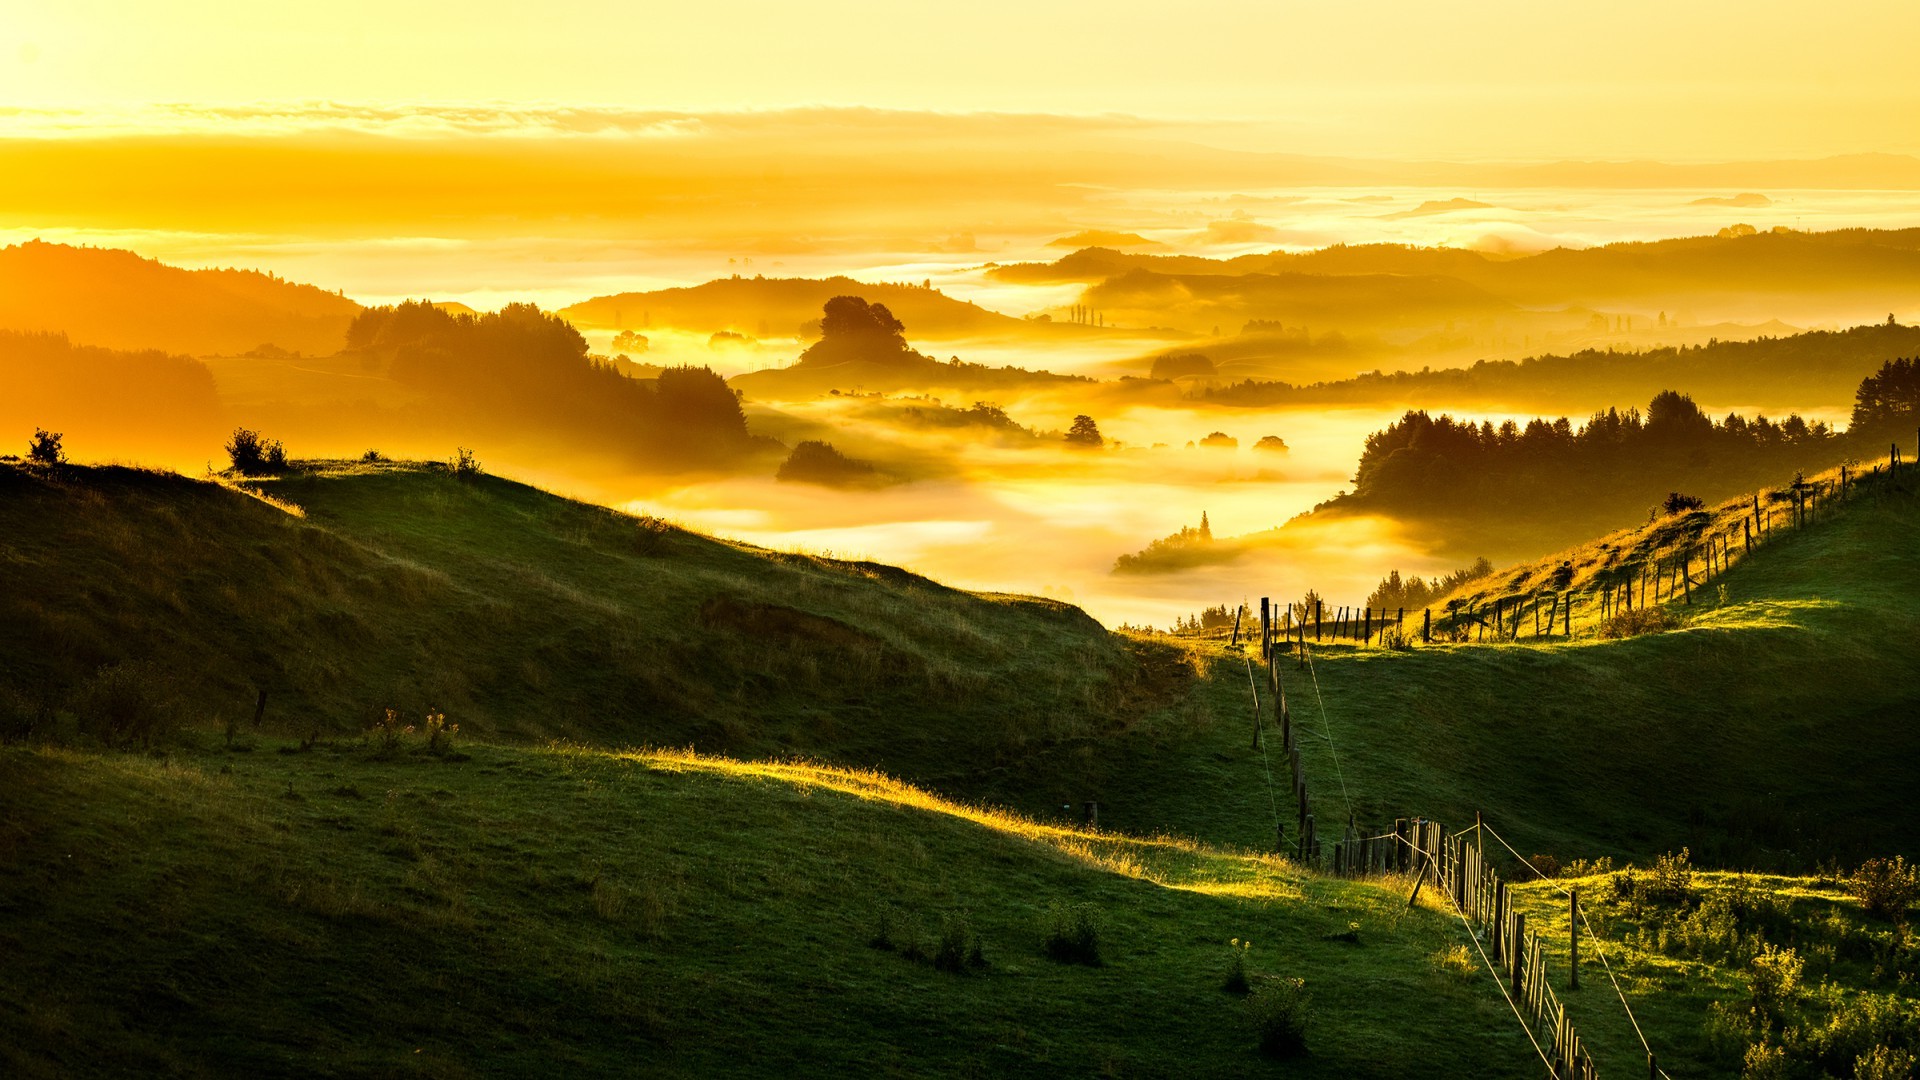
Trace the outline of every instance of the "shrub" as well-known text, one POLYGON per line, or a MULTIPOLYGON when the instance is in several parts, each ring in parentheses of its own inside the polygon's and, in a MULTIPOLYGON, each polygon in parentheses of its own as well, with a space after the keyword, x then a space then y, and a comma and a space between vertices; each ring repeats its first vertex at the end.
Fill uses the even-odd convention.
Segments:
POLYGON ((27 459, 31 464, 47 468, 53 468, 64 463, 66 459, 62 447, 63 434, 37 428, 29 444, 27 459))
POLYGON ((1902 855, 1891 858, 1870 858, 1845 879, 1845 886, 1848 893, 1861 901, 1867 912, 1902 921, 1908 910, 1920 896, 1920 869, 1908 863, 1902 855))
POLYGON ((483 470, 472 451, 465 447, 457 447, 455 455, 449 462, 449 469, 455 477, 470 480, 483 475, 483 470))
POLYGON ((377 751, 383 754, 393 753, 399 749, 403 734, 412 731, 411 727, 403 725, 396 710, 389 708, 384 710, 384 715, 375 721, 368 731, 368 736, 377 751))
POLYGON ((943 915, 940 936, 933 957, 935 969, 961 974, 968 969, 984 967, 986 962, 981 944, 965 912, 943 915))
POLYGON ((1682 620, 1664 607, 1650 606, 1616 612, 1601 623, 1597 630, 1601 638, 1616 639, 1675 629, 1682 625, 1682 620))
POLYGON ((1645 887, 1646 896, 1650 899, 1682 904, 1693 897, 1693 872, 1690 865, 1690 849, 1683 847, 1679 853, 1668 853, 1659 857, 1651 871, 1645 887))
POLYGON ((1560 862, 1556 857, 1550 854, 1535 854, 1528 857, 1526 861, 1533 870, 1542 877, 1551 879, 1560 876, 1562 869, 1560 862))
POLYGON ((361 462, 370 464, 387 462, 389 459, 384 456, 377 449, 369 448, 363 454, 360 458, 361 462))
POLYGON ((171 733, 177 726, 177 710, 168 676, 156 666, 143 661, 129 661, 103 667, 76 690, 72 703, 81 731, 112 747, 137 743, 145 747, 171 733))
POLYGON ((1756 1016, 1750 1007, 1716 1001, 1709 1004, 1706 1019, 1703 1024, 1703 1035, 1709 1050, 1725 1062, 1742 1058, 1754 1035, 1756 1016))
POLYGON ((1777 947, 1769 944, 1763 946, 1750 965, 1750 983, 1754 1006, 1763 1016, 1776 1019, 1783 1016, 1786 1008, 1796 997, 1805 963, 1793 949, 1777 947))
POLYGON ((1764 1040, 1749 1047, 1744 1056, 1741 1080, 1787 1080, 1791 1074, 1790 1065, 1784 1048, 1764 1040))
POLYGON ((454 737, 458 732, 459 724, 448 724, 443 713, 431 711, 425 716, 424 729, 427 739, 427 748, 430 753, 443 754, 451 751, 454 737))
POLYGON ((1666 497, 1661 506, 1662 513, 1666 515, 1673 515, 1686 512, 1703 509, 1705 505, 1703 500, 1697 497, 1676 492, 1672 492, 1666 497))
POLYGON ((1303 979, 1285 978, 1266 981, 1246 1002, 1247 1017, 1253 1028, 1260 1052, 1268 1057, 1283 1058, 1298 1056, 1306 1051, 1305 1038, 1310 1014, 1303 979))
POLYGON ((1878 1046, 1871 1051, 1856 1058, 1854 1065, 1854 1080, 1911 1080, 1916 1062, 1915 1056, 1906 1050, 1894 1049, 1884 1046, 1878 1046))
POLYGON ((1100 933, 1092 906, 1087 904, 1064 904, 1056 902, 1049 906, 1048 922, 1044 945, 1047 955, 1057 962, 1099 966, 1103 963, 1100 953, 1100 933))
POLYGON ((1237 938, 1229 942, 1229 958, 1222 984, 1222 988, 1228 992, 1243 995, 1247 994, 1251 988, 1247 973, 1245 960, 1247 951, 1250 950, 1250 942, 1244 942, 1237 938))
POLYGON ((263 438, 258 431, 237 426, 224 448, 230 459, 232 469, 242 475, 253 476, 274 474, 285 470, 287 461, 282 444, 276 440, 263 438))

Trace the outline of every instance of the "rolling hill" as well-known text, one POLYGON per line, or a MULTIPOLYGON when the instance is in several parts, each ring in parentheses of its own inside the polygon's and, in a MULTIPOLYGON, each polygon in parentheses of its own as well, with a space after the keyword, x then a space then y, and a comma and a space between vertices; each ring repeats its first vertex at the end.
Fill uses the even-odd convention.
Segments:
POLYGON ((922 336, 960 338, 1025 332, 1036 325, 946 296, 936 289, 905 283, 866 283, 839 276, 822 279, 735 277, 688 287, 597 297, 562 309, 559 314, 579 326, 609 329, 644 329, 650 327, 672 327, 700 333, 734 331, 762 338, 817 336, 818 330, 804 331, 809 324, 817 324, 824 303, 837 296, 854 295, 885 306, 922 336))
POLYGON ((0 248, 0 329, 65 333, 77 343, 121 349, 154 349, 184 354, 239 353, 267 344, 303 353, 330 354, 343 347, 346 328, 361 306, 343 296, 255 271, 228 269, 186 270, 120 250, 76 247, 35 241, 0 248))

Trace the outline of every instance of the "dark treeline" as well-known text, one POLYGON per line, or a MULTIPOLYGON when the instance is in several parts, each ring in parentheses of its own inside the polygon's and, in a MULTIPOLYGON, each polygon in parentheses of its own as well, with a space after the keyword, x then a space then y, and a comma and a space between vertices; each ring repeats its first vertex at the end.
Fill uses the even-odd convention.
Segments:
POLYGON ((1716 423, 1686 395, 1666 390, 1654 397, 1647 411, 1608 409, 1577 428, 1566 418, 1494 425, 1415 411, 1367 439, 1351 491, 1322 506, 1329 509, 1379 512, 1404 518, 1460 521, 1568 542, 1645 517, 1675 491, 1717 500, 1797 472, 1827 468, 1856 452, 1852 440, 1793 414, 1782 421, 1731 415, 1716 423))
POLYGON ((1428 579, 1415 575, 1403 578, 1397 569, 1390 572, 1372 592, 1366 602, 1367 606, 1387 610, 1416 610, 1427 607, 1466 585, 1491 575, 1495 569, 1491 561, 1482 557, 1474 565, 1428 579))
POLYGON ((129 454, 153 447, 200 447, 222 431, 222 415, 212 376, 204 364, 194 358, 150 350, 137 352, 76 345, 61 333, 0 333, 0 427, 21 437, 21 445, 3 448, 17 454, 24 446, 25 434, 40 426, 65 433, 70 449, 89 457, 129 454))
POLYGON ((1739 342, 1726 341, 1635 351, 1585 350, 1566 355, 1541 355, 1517 361, 1481 361, 1465 368, 1363 374, 1350 379, 1304 385, 1250 379, 1204 391, 1207 399, 1232 405, 1319 404, 1426 400, 1509 402, 1537 407, 1591 401, 1597 395, 1616 400, 1637 398, 1680 384, 1699 395, 1751 401, 1756 392, 1795 402, 1843 401, 1861 379, 1887 356, 1920 351, 1920 328, 1888 322, 1837 331, 1818 331, 1739 342))
POLYGON ((733 382, 759 396, 800 392, 823 393, 864 389, 872 391, 952 387, 983 391, 1041 383, 1092 382, 1088 377, 965 362, 956 357, 944 363, 914 349, 906 339, 906 326, 882 303, 870 303, 859 296, 845 295, 828 299, 823 308, 819 339, 805 349, 793 366, 738 375, 733 382))
POLYGON ((1848 434, 1871 451, 1877 441, 1913 435, 1920 424, 1920 358, 1899 358, 1887 362, 1874 374, 1863 380, 1856 393, 1848 434))
POLYGON ((348 328, 348 347, 386 354, 391 378, 428 394, 435 406, 469 429, 475 426, 513 436, 565 437, 568 449, 636 454, 657 463, 718 464, 758 448, 748 429, 738 396, 719 375, 704 367, 668 367, 655 379, 631 379, 614 363, 589 355, 586 340, 565 320, 527 304, 511 304, 494 313, 453 315, 422 301, 364 310, 348 328))

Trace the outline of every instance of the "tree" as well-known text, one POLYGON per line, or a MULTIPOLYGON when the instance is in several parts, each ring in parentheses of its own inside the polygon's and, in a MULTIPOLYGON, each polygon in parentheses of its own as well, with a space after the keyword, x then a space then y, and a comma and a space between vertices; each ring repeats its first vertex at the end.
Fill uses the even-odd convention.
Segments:
POLYGON ((1104 447, 1104 439, 1092 417, 1082 414, 1075 417, 1069 431, 1065 437, 1065 442, 1070 446, 1093 449, 1104 447))
POLYGON ((66 459, 62 447, 63 434, 36 428, 35 434, 30 442, 27 454, 28 461, 36 465, 51 468, 64 463, 66 459))
POLYGON ((1896 422, 1907 420, 1920 412, 1920 359, 1902 358, 1886 361, 1876 373, 1865 378, 1858 387, 1851 422, 1852 428, 1859 429, 1890 426, 1896 422))
POLYGON ((247 476, 267 475, 284 470, 287 463, 283 446, 278 440, 262 438, 258 431, 237 426, 225 448, 234 471, 247 476))

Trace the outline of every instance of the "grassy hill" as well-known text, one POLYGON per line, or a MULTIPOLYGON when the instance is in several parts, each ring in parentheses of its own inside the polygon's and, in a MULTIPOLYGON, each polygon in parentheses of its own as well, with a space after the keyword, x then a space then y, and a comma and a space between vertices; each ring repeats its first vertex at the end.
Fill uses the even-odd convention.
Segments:
POLYGON ((1432 961, 1453 941, 1445 913, 1406 909, 1403 892, 1307 877, 1277 862, 1228 851, 1080 833, 962 809, 864 774, 661 755, 474 747, 452 757, 347 744, 281 754, 265 741, 248 753, 184 747, 163 758, 0 747, 0 947, 0 1064, 11 1076, 114 1075, 966 1075, 1238 1076, 1262 1066, 1239 998, 1222 990, 1231 937, 1252 940, 1247 966, 1254 977, 1306 977, 1314 1008, 1307 1056, 1286 1070, 1300 1076, 1527 1075, 1531 1053, 1497 997, 1432 961), (1100 967, 1053 962, 1044 951, 1053 905, 1087 905, 1098 928, 1100 967), (986 964, 957 974, 908 954, 964 917, 986 964))
POLYGON ((128 468, 68 468, 56 477, 0 463, 0 533, 9 537, 0 575, 0 682, 18 716, 60 716, 113 666, 140 665, 157 704, 192 724, 250 723, 258 691, 267 691, 270 729, 298 735, 359 732, 391 707, 414 719, 433 708, 490 739, 568 738, 604 745, 669 745, 748 755, 800 753, 877 766, 979 795, 1042 774, 1048 797, 1078 798, 1072 766, 1056 760, 1087 740, 1188 722, 1195 673, 1176 648, 1112 635, 1079 610, 1050 600, 960 592, 891 567, 758 550, 568 500, 498 477, 455 478, 442 466, 337 463, 239 487, 128 468))
MULTIPOLYGON (((130 469, 0 470, 2 721, 35 725, 35 740, 0 750, 0 1070, 19 1076, 199 1074, 1087 1075, 1526 1076, 1540 1066, 1452 916, 1430 891, 1410 910, 1404 880, 1335 881, 1269 855, 1274 820, 1241 651, 1114 637, 1060 604, 950 590, 893 568, 765 552, 561 499, 509 481, 424 466, 321 464, 249 488, 130 469), (1221 988, 1231 938, 1246 939, 1256 991, 1304 978, 1312 1009, 1306 1058, 1264 1063, 1243 1000, 1221 988), (190 727, 149 752, 102 749, 79 731, 117 709, 175 709, 190 727), (1100 967, 1055 962, 1047 943, 1077 907, 1098 927, 1100 967), (897 773, 1027 811, 980 810, 854 767, 744 760, 798 753, 897 773), (942 936, 979 943, 983 966, 937 967, 942 936), (1069 826, 1082 799, 1098 799, 1104 834, 1069 826), (462 726, 448 742, 428 742, 429 707, 462 726), (270 690, 267 724, 247 723, 256 686, 270 690)), ((1912 774, 1919 498, 1882 483, 1810 528, 1780 534, 1697 594, 1679 629, 1616 640, 1592 636, 1394 650, 1326 644, 1283 674, 1320 813, 1486 820, 1528 854, 1646 856, 1687 843, 1709 864, 1784 865, 1913 848, 1912 774)), ((1909 939, 1866 916, 1829 880, 1702 877, 1686 901, 1653 900, 1599 871, 1580 881, 1643 1025, 1674 1076, 1728 1069, 1759 1031, 1726 1027, 1745 1012, 1760 942, 1793 945, 1827 982, 1788 1001, 1768 1036, 1831 1072, 1863 1046, 1911 1044, 1920 1020, 1903 981, 1920 972, 1909 939)), ((1640 1053, 1592 968, 1570 1007, 1611 1075, 1640 1053)), ((1584 586, 1616 555, 1676 542, 1671 521, 1571 552, 1584 586)), ((1550 934, 1560 899, 1543 884, 1519 894, 1550 934)), ((1513 568, 1476 587, 1519 594, 1545 565, 1513 568)))
POLYGON ((1920 736, 1911 721, 1920 707, 1920 563, 1912 545, 1920 510, 1911 482, 1874 486, 1805 530, 1781 529, 1724 573, 1661 606, 1672 629, 1617 639, 1600 637, 1596 588, 1644 561, 1675 554, 1702 533, 1733 533, 1737 550, 1743 499, 1678 519, 1665 519, 1497 574, 1456 599, 1482 610, 1540 595, 1556 566, 1574 565, 1575 638, 1535 638, 1528 620, 1518 641, 1395 649, 1325 644, 1310 669, 1283 667, 1293 710, 1314 733, 1304 752, 1319 798, 1336 807, 1334 751, 1362 820, 1413 812, 1465 823, 1479 810, 1507 824, 1513 841, 1562 857, 1653 852, 1691 844, 1696 855, 1723 865, 1803 868, 1834 857, 1847 862, 1876 851, 1920 853, 1911 791, 1920 736))

